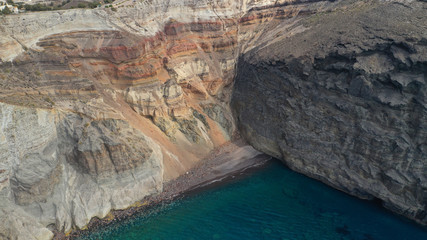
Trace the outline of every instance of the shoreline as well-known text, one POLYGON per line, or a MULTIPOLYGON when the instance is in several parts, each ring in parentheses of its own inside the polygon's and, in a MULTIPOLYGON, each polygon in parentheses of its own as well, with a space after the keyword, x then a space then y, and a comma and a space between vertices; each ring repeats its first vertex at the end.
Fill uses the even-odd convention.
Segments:
POLYGON ((203 190, 225 184, 233 179, 238 175, 242 175, 252 169, 260 168, 273 158, 256 150, 240 139, 235 141, 229 142, 215 149, 207 156, 184 174, 175 179, 165 183, 162 192, 154 195, 148 196, 125 209, 119 210, 111 210, 106 217, 102 218, 93 217, 83 230, 73 230, 67 234, 53 230, 54 235, 53 240, 71 240, 111 224, 122 221, 136 214, 163 203, 170 202, 178 198, 196 194, 203 190))

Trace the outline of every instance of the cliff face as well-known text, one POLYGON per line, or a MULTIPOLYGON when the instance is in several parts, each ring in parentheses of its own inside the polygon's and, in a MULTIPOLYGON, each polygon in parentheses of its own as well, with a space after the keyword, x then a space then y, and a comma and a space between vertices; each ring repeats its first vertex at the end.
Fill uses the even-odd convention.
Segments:
POLYGON ((290 36, 285 33, 272 42, 265 38, 266 45, 255 48, 242 56, 239 62, 232 103, 241 134, 257 149, 282 159, 289 167, 358 197, 380 199, 386 207, 425 224, 427 220, 427 140, 427 89, 426 85, 427 67, 427 25, 426 4, 418 2, 402 4, 386 4, 377 2, 351 4, 345 9, 315 15, 301 20, 300 25, 308 29, 301 34, 290 36))
POLYGON ((124 208, 148 195, 161 191, 163 182, 171 180, 184 173, 211 150, 229 140, 236 132, 236 121, 243 136, 259 150, 283 159, 291 167, 358 196, 380 198, 397 211, 424 221, 425 190, 425 99, 425 3, 413 3, 305 0, 179 1, 125 1, 116 12, 105 9, 31 13, 4 17, 0 21, 0 80, 0 222, 0 236, 9 239, 45 239, 52 236, 51 230, 65 231, 84 227, 93 216, 104 217, 110 209, 124 208), (234 120, 229 106, 235 79, 236 83, 233 94, 234 120), (387 13, 397 16, 393 23, 384 20, 387 13), (352 18, 343 18, 348 12, 352 18))
POLYGON ((112 209, 124 208, 147 195, 161 190, 163 178, 162 152, 159 145, 122 120, 109 119, 93 120, 80 115, 43 109, 34 109, 0 104, 0 116, 2 127, 0 133, 1 180, 0 191, 1 203, 2 237, 7 239, 19 234, 19 238, 34 239, 43 239, 53 235, 45 227, 53 222, 58 230, 67 230, 73 225, 81 228, 94 216, 103 217, 112 209))
POLYGON ((126 208, 148 195, 160 192, 163 184, 185 172, 214 148, 230 140, 235 128, 229 105, 232 84, 239 48, 239 19, 251 7, 269 5, 271 1, 158 1, 127 2, 115 12, 105 9, 31 13, 5 17, 0 19, 0 121, 0 229, 0 239, 48 239, 52 237, 51 230, 68 231, 73 228, 83 228, 92 217, 104 217, 112 209, 126 208))

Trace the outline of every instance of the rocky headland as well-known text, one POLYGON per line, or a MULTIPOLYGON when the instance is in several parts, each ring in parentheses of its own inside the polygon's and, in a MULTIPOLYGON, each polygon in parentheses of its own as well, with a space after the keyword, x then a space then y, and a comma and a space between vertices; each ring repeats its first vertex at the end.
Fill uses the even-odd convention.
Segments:
POLYGON ((427 223, 427 126, 426 84, 427 64, 427 3, 423 1, 400 1, 240 0, 200 0, 190 1, 130 0, 118 5, 117 12, 105 8, 39 12, 0 17, 0 193, 0 239, 49 239, 53 237, 52 231, 63 232, 84 228, 93 217, 103 218, 113 209, 124 209, 147 196, 162 193, 164 184, 184 174, 214 150, 239 134, 257 150, 281 159, 291 168, 358 197, 381 200, 386 207, 423 224, 427 223))
POLYGON ((340 190, 362 198, 381 200, 387 208, 411 218, 423 224, 427 223, 427 92, 426 84, 427 68, 427 25, 426 4, 418 2, 384 4, 380 2, 359 2, 344 9, 324 14, 318 14, 301 20, 301 25, 311 29, 290 37, 276 37, 274 41, 265 38, 258 40, 265 43, 251 50, 240 58, 235 84, 232 105, 242 136, 257 149, 283 160, 290 168, 322 181, 340 190))

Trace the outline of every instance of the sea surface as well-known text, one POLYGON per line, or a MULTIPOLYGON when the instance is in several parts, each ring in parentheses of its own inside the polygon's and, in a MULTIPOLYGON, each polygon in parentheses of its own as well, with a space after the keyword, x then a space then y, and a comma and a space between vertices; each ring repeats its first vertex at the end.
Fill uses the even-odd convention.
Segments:
POLYGON ((427 240, 427 233, 426 229, 387 211, 376 203, 357 199, 290 170, 278 161, 273 161, 261 169, 239 176, 223 185, 202 190, 195 194, 191 194, 176 201, 153 208, 138 214, 130 219, 104 227, 81 238, 82 239, 125 240, 140 240, 144 239, 161 240, 181 240, 228 239, 249 240, 253 239, 326 240, 340 240, 344 239, 365 240, 427 240))

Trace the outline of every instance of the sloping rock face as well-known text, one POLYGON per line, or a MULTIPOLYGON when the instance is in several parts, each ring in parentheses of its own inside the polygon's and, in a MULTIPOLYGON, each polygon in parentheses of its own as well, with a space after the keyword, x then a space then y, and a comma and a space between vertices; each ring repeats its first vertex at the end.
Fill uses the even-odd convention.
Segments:
POLYGON ((94 216, 103 217, 112 209, 124 208, 147 195, 161 191, 163 179, 163 165, 161 147, 123 120, 109 119, 95 120, 75 114, 52 110, 36 109, 0 104, 0 119, 2 123, 0 130, 0 171, 1 182, 0 189, 1 215, 0 236, 5 239, 45 239, 54 236, 46 227, 50 224, 55 224, 58 230, 66 230, 74 226, 81 228, 94 216))
POLYGON ((239 38, 240 19, 250 8, 270 5, 272 1, 190 1, 172 0, 134 1, 128 0, 115 12, 108 9, 78 10, 32 13, 9 16, 0 19, 0 123, 0 229, 0 239, 50 239, 54 230, 66 232, 74 228, 83 228, 92 217, 105 217, 110 210, 125 208, 149 195, 161 192, 163 183, 184 173, 213 149, 231 139, 235 131, 235 126, 229 106, 232 85, 237 58, 241 49, 237 43, 251 36, 251 30, 262 17, 245 20, 245 37, 239 38))
POLYGON ((146 196, 160 192, 164 183, 184 173, 213 149, 231 139, 237 132, 236 121, 243 136, 259 150, 283 159, 293 168, 355 195, 383 199, 390 208, 425 222, 424 206, 425 202, 425 94, 425 3, 392 1, 250 0, 187 0, 163 0, 135 1, 129 0, 119 4, 117 13, 105 8, 32 13, 9 16, 0 18, 0 212, 0 239, 49 239, 53 230, 66 232, 73 228, 83 228, 92 217, 104 217, 110 209, 126 208, 146 196), (237 73, 237 82, 233 95, 234 118, 229 105, 237 73), (397 17, 390 20, 387 13, 397 17))
POLYGON ((367 199, 378 198, 388 208, 424 224, 427 223, 427 60, 427 4, 420 2, 388 3, 374 2, 358 2, 338 11, 332 11, 303 18, 292 28, 303 27, 308 30, 292 36, 284 34, 274 41, 263 39, 266 43, 247 52, 240 58, 233 96, 232 105, 242 135, 257 149, 281 159, 291 168, 353 195, 367 199))

